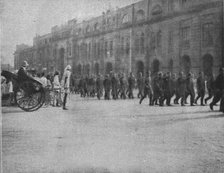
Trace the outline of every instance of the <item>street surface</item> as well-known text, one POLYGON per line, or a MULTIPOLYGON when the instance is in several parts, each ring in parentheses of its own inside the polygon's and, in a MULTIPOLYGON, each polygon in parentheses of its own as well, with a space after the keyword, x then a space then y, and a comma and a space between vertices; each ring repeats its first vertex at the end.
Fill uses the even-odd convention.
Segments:
MULTIPOLYGON (((148 107, 148 99, 139 105, 139 99, 129 100, 106 101, 93 98, 84 99, 78 96, 71 95, 68 101, 68 106, 69 110, 65 111, 57 107, 44 107, 35 112, 28 113, 23 111, 16 107, 3 107, 2 124, 3 129, 2 140, 2 145, 3 173, 94 173, 164 173, 224 173, 224 114, 210 111, 208 106, 203 107, 199 106, 192 107, 188 106, 182 107, 178 106, 166 107, 148 107)), ((214 107, 217 111, 219 107, 214 107)))

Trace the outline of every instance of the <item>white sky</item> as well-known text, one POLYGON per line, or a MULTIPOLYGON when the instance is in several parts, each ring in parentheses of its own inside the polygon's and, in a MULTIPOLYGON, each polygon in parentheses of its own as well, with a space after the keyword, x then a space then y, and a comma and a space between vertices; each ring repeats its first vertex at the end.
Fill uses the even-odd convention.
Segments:
POLYGON ((136 2, 141 0, 0 0, 1 33, 0 37, 1 53, 1 57, 2 63, 9 63, 13 66, 13 54, 16 48, 16 45, 22 43, 32 45, 33 41, 33 37, 37 34, 45 34, 50 32, 52 26, 56 25, 60 25, 65 23, 69 20, 75 18, 80 21, 86 18, 97 16, 101 15, 103 11, 106 11, 110 6, 113 8, 118 7, 122 7, 136 2))

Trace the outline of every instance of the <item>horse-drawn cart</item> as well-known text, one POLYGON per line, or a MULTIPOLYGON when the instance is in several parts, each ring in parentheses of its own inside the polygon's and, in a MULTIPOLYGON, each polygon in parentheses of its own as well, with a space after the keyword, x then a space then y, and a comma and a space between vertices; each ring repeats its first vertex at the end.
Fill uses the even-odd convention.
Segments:
POLYGON ((12 80, 13 85, 14 99, 16 104, 23 110, 29 112, 37 110, 42 106, 45 101, 45 92, 43 87, 41 83, 31 77, 26 80, 20 81, 17 75, 8 71, 2 71, 1 76, 2 76, 9 80, 12 80))

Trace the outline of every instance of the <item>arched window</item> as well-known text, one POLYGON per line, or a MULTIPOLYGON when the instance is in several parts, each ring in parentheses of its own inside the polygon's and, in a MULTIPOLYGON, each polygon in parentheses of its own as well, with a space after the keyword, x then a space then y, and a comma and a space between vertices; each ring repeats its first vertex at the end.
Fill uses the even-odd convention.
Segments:
POLYGON ((138 21, 146 19, 145 18, 145 12, 142 10, 138 10, 136 14, 136 20, 138 21))
POLYGON ((99 29, 99 25, 100 24, 96 23, 94 25, 94 31, 98 31, 99 29))
POLYGON ((157 6, 153 7, 152 11, 152 15, 158 15, 162 13, 162 9, 160 5, 155 5, 157 6))
POLYGON ((89 33, 90 32, 90 28, 89 24, 86 28, 86 33, 89 33))
POLYGON ((140 51, 143 55, 145 51, 145 42, 144 33, 141 33, 140 40, 140 51))
POLYGON ((131 18, 130 15, 127 14, 123 16, 122 20, 122 24, 128 23, 131 22, 131 18))

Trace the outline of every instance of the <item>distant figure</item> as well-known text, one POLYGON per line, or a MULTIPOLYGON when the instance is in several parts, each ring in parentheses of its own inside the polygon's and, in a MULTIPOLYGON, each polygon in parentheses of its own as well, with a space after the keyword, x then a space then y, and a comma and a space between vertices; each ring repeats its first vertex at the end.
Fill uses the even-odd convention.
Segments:
POLYGON ((63 110, 67 110, 66 105, 67 101, 67 97, 70 91, 70 84, 71 70, 71 66, 69 65, 67 65, 64 71, 64 73, 62 78, 61 85, 64 90, 65 94, 64 92, 63 105, 63 110))
POLYGON ((61 106, 59 104, 60 96, 60 92, 61 86, 59 80, 59 73, 57 70, 54 75, 53 82, 54 97, 54 101, 53 106, 55 106, 55 100, 56 102, 56 106, 61 106))

